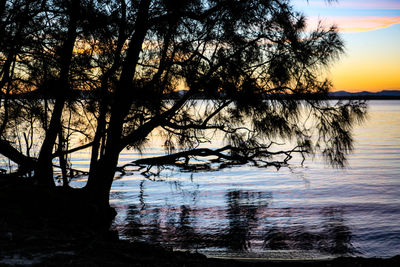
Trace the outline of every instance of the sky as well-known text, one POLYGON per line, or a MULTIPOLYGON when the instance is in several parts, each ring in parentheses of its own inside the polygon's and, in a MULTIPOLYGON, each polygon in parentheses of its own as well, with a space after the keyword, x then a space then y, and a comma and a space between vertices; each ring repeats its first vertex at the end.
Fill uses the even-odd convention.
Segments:
POLYGON ((366 0, 339 0, 336 2, 328 4, 323 0, 294 0, 292 2, 296 10, 300 11, 305 14, 308 19, 308 23, 311 28, 319 21, 328 26, 334 24, 338 26, 341 36, 345 43, 345 53, 338 61, 334 62, 327 72, 327 75, 334 85, 334 91, 344 90, 352 92, 369 91, 374 92, 384 90, 400 90, 400 0, 384 0, 380 1, 366 0))

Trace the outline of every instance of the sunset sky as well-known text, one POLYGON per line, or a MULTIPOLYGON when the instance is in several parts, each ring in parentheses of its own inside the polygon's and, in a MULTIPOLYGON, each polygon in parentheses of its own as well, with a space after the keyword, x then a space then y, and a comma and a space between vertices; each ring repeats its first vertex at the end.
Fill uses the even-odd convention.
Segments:
POLYGON ((315 25, 320 20, 326 25, 336 24, 340 30, 341 35, 346 45, 346 54, 338 61, 333 64, 327 76, 333 81, 335 90, 358 91, 375 91, 400 89, 400 0, 385 0, 381 1, 365 0, 340 0, 335 3, 328 4, 323 0, 300 0, 294 0, 293 2, 297 10, 301 11, 308 17, 310 26, 315 25))

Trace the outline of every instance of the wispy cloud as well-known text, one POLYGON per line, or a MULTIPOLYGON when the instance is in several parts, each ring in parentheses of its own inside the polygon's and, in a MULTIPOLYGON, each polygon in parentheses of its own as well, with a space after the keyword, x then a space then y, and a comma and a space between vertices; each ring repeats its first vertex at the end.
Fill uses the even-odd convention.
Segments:
POLYGON ((308 3, 304 0, 296 0, 292 1, 298 6, 309 7, 329 8, 333 7, 338 8, 364 9, 400 9, 400 1, 396 0, 385 0, 381 1, 373 0, 355 0, 349 1, 343 0, 329 4, 325 1, 309 1, 308 3))
POLYGON ((320 19, 324 25, 333 25, 331 24, 337 25, 338 29, 342 32, 361 32, 375 30, 388 27, 395 24, 400 23, 400 16, 390 17, 367 16, 365 17, 333 17, 326 17, 322 19, 317 17, 313 17, 309 18, 309 24, 312 29, 312 25, 316 25, 320 19))
POLYGON ((341 1, 337 4, 339 7, 350 8, 355 8, 359 9, 363 8, 368 9, 400 9, 400 1, 391 1, 389 0, 385 1, 367 0, 363 0, 361 1, 341 1))

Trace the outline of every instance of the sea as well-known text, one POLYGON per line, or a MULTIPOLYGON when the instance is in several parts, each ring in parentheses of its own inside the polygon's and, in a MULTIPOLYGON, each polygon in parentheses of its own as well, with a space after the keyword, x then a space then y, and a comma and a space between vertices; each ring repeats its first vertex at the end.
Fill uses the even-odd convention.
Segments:
MULTIPOLYGON (((273 167, 263 168, 249 165, 237 166, 217 170, 194 172, 185 172, 172 168, 160 169, 160 175, 147 177, 137 170, 124 175, 117 173, 111 191, 110 204, 119 212, 111 228, 118 231, 120 238, 160 245, 173 250, 200 252, 210 257, 227 258, 245 258, 281 260, 324 259, 342 256, 354 256, 387 258, 400 254, 400 100, 370 100, 368 104, 368 115, 366 121, 354 128, 354 151, 349 155, 346 167, 341 169, 331 167, 317 155, 308 159, 302 164, 297 163, 278 169, 273 167)), ((165 155, 163 144, 154 138, 154 142, 150 141, 141 151, 124 150, 120 157, 121 166, 139 158, 165 155)), ((74 153, 71 160, 75 168, 88 170, 89 150, 74 153)), ((78 187, 84 184, 84 179, 77 179, 70 184, 78 187)))

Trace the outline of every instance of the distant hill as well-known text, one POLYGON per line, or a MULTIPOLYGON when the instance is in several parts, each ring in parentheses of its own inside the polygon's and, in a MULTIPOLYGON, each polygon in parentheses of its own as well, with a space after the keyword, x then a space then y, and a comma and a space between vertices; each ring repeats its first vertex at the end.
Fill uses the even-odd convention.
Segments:
POLYGON ((329 95, 332 98, 351 98, 372 99, 400 99, 400 90, 381 90, 383 91, 375 92, 364 91, 360 92, 354 92, 340 91, 330 92, 329 95))

